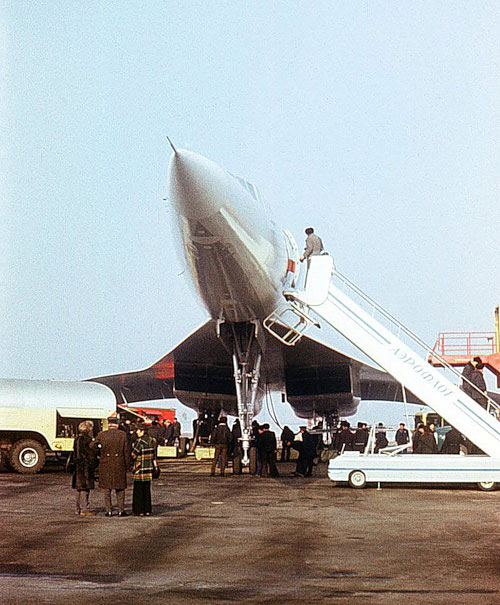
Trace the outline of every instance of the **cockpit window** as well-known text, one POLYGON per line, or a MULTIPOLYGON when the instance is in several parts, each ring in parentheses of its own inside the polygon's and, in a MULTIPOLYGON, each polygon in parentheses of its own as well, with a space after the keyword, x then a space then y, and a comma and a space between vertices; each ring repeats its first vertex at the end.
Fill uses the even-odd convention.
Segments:
POLYGON ((232 177, 236 179, 252 196, 258 202, 262 203, 262 199, 261 195, 256 186, 233 174, 229 173, 232 177))

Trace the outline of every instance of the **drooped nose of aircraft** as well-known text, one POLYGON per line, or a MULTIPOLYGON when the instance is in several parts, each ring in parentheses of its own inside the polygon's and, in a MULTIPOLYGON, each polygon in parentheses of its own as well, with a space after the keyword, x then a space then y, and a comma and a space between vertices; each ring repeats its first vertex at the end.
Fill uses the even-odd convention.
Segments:
POLYGON ((227 190, 228 174, 217 164, 195 153, 185 150, 175 150, 169 164, 169 197, 176 206, 178 213, 191 220, 200 220, 216 214, 227 201, 227 190))

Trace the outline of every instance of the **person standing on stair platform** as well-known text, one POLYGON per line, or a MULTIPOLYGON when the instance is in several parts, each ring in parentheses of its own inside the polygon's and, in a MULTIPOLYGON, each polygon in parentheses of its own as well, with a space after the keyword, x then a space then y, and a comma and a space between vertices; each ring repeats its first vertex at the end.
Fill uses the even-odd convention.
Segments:
POLYGON ((314 229, 311 227, 305 229, 306 236, 307 235, 305 248, 303 254, 300 259, 300 262, 303 262, 306 258, 308 261, 311 256, 321 255, 323 253, 324 249, 323 243, 320 237, 314 233, 314 229))

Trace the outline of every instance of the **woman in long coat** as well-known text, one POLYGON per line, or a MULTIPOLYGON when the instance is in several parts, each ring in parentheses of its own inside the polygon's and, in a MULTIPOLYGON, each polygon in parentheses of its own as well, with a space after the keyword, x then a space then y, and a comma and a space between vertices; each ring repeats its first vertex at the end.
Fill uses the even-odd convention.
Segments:
POLYGON ((145 434, 144 428, 138 428, 136 432, 137 438, 133 445, 132 452, 132 458, 134 459, 133 474, 133 512, 135 516, 150 516, 152 511, 151 492, 151 485, 153 470, 157 463, 156 458, 156 440, 145 434))
POLYGON ((90 447, 92 440, 93 423, 90 421, 84 421, 79 424, 78 429, 79 433, 74 442, 73 452, 75 467, 72 479, 72 486, 76 491, 76 515, 96 515, 90 509, 90 491, 94 489, 95 485, 95 480, 96 456, 94 452, 90 447), (83 499, 83 511, 82 508, 82 497, 83 499))

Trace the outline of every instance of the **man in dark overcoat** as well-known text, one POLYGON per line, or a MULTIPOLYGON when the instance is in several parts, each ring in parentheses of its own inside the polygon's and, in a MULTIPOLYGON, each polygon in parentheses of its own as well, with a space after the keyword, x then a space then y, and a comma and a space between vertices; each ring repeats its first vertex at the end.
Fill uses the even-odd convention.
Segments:
POLYGON ((375 441, 374 453, 378 453, 382 449, 387 447, 389 443, 387 437, 384 427, 383 423, 378 423, 376 432, 375 441))
POLYGON ((339 452, 348 451, 354 451, 354 434, 350 429, 350 425, 348 421, 342 421, 340 427, 340 431, 337 432, 334 438, 333 449, 339 452))
POLYGON ((275 454, 277 446, 276 437, 274 432, 270 430, 270 425, 266 423, 262 425, 263 432, 262 433, 259 440, 259 447, 262 463, 260 476, 265 477, 269 475, 277 477, 278 473, 275 462, 275 454))
POLYGON ((230 447, 232 438, 231 433, 227 425, 227 417, 221 417, 218 425, 214 430, 212 434, 212 443, 215 447, 215 451, 211 469, 211 476, 215 476, 216 467, 219 457, 221 458, 221 476, 224 476, 227 459, 228 448, 230 447))
POLYGON ((354 434, 353 443, 353 447, 354 451, 358 451, 362 453, 365 451, 368 442, 369 436, 369 431, 366 423, 358 422, 357 428, 354 434))
POLYGON ((96 463, 96 452, 89 447, 92 441, 93 421, 87 420, 80 423, 78 427, 79 434, 74 441, 73 455, 74 465, 74 470, 72 480, 72 485, 73 489, 77 490, 76 507, 76 514, 81 515, 95 515, 95 512, 90 510, 90 491, 94 489, 94 479, 96 463), (83 510, 81 501, 83 497, 83 510))
POLYGON ((465 445, 465 441, 460 432, 456 429, 453 426, 446 434, 444 441, 441 448, 440 452, 444 454, 460 454, 460 446, 465 445))
POLYGON ((162 428, 158 420, 154 419, 152 424, 147 433, 149 437, 155 439, 156 444, 156 448, 158 447, 157 446, 162 444, 162 438, 163 440, 162 433, 163 433, 162 428))
POLYGON ((414 437, 413 446, 413 454, 434 454, 438 453, 438 448, 436 440, 433 434, 429 428, 423 425, 418 425, 418 438, 414 437))
POLYGON ((242 474, 242 458, 243 454, 241 442, 242 433, 239 419, 236 419, 232 427, 231 432, 231 440, 230 455, 233 460, 233 474, 242 474))
POLYGON ((101 431, 91 445, 94 448, 99 448, 100 461, 99 462, 99 487, 104 490, 106 516, 112 517, 112 507, 111 496, 112 490, 115 490, 117 499, 119 516, 123 517, 128 516, 125 510, 125 490, 127 486, 127 471, 130 465, 130 451, 126 434, 122 431, 118 430, 118 424, 115 418, 108 419, 109 430, 101 431))
POLYGON ((288 462, 290 459, 291 450, 291 446, 295 438, 293 431, 287 426, 285 426, 281 434, 282 449, 281 458, 281 462, 288 462))
POLYGON ((476 388, 471 387, 469 396, 486 410, 488 406, 487 388, 483 373, 484 364, 480 361, 476 365, 475 369, 472 373, 470 377, 470 381, 476 388))
POLYGON ((316 448, 317 444, 314 436, 309 433, 306 426, 300 426, 300 438, 295 440, 293 443, 293 447, 298 450, 299 454, 294 475, 299 476, 311 476, 312 474, 314 458, 316 455, 316 448))
POLYGON ((172 425, 172 436, 173 440, 172 445, 180 445, 181 427, 181 425, 176 416, 172 425))
POLYGON ((470 360, 463 369, 462 374, 462 389, 466 394, 470 396, 472 389, 470 384, 470 380, 471 376, 475 369, 476 364, 476 360, 470 360))
POLYGON ((407 429, 406 430, 405 425, 404 423, 400 423, 399 428, 396 432, 395 435, 395 440, 398 446, 399 445, 404 445, 408 443, 409 443, 409 433, 407 429))
POLYGON ((174 440, 173 433, 174 429, 172 421, 169 419, 167 419, 165 425, 164 435, 165 445, 169 446, 173 445, 174 440))

